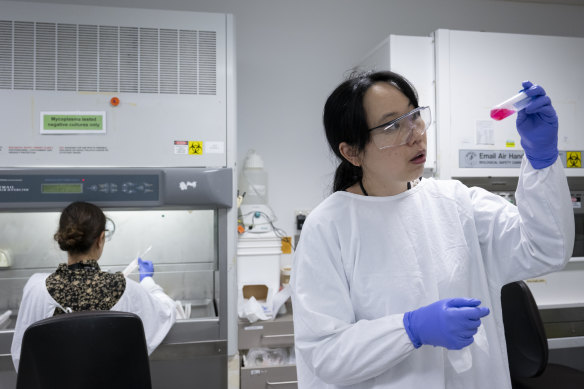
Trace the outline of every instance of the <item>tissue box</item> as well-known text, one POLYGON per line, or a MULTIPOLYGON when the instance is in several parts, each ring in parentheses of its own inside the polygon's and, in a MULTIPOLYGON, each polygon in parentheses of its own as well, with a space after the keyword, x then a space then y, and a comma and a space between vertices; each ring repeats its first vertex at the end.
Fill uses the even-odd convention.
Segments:
POLYGON ((270 300, 273 295, 278 292, 280 285, 280 256, 278 252, 270 254, 266 253, 238 255, 237 260, 237 270, 238 288, 243 295, 243 298, 248 299, 253 295, 258 301, 262 300, 266 301, 270 300))
POLYGON ((237 276, 238 298, 238 306, 245 303, 249 299, 253 297, 261 304, 265 314, 272 315, 272 298, 280 290, 280 258, 282 253, 281 238, 277 237, 272 231, 267 233, 246 233, 239 237, 237 248, 237 276))
POLYGON ((281 246, 281 238, 277 237, 274 232, 268 233, 257 233, 253 234, 249 233, 244 234, 239 238, 237 246, 237 275, 238 289, 241 291, 245 286, 246 289, 243 297, 247 299, 253 295, 258 300, 266 300, 279 290, 280 284, 280 258, 282 253, 281 246))

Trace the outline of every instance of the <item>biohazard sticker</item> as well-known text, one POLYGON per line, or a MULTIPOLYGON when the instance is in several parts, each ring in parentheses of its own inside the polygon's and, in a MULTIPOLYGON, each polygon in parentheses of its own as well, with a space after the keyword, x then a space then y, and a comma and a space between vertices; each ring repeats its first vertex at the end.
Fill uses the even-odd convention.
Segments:
POLYGON ((582 164, 581 151, 566 151, 566 168, 581 168, 582 164))
POLYGON ((203 153, 203 142, 201 141, 189 141, 188 146, 188 153, 191 155, 202 155, 203 153))

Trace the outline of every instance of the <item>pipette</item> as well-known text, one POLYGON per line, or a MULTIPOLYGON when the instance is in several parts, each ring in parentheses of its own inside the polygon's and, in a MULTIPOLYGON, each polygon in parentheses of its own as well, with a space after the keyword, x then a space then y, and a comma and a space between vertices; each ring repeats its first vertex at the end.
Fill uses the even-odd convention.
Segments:
POLYGON ((0 328, 3 328, 4 325, 9 319, 12 314, 12 310, 8 310, 1 315, 0 316, 0 328))
POLYGON ((130 264, 124 269, 122 273, 123 273, 124 277, 128 277, 129 274, 133 272, 137 269, 139 265, 138 262, 138 258, 142 258, 144 256, 151 250, 152 246, 150 245, 142 254, 138 254, 136 258, 130 262, 130 264))
POLYGON ((510 116, 516 112, 521 110, 525 108, 532 99, 524 92, 522 91, 514 96, 495 106, 491 109, 490 114, 491 118, 498 121, 506 118, 510 116))

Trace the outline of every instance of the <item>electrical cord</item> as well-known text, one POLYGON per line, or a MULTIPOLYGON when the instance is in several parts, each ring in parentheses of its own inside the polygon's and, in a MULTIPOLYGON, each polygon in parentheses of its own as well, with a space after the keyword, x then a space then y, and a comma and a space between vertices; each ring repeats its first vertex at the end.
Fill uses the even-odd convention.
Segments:
MULTIPOLYGON (((251 211, 242 215, 242 221, 245 216, 253 215, 251 224, 247 225, 246 232, 249 233, 254 233, 258 234, 261 233, 265 233, 265 231, 254 231, 254 226, 256 226, 255 220, 259 217, 258 215, 263 216, 267 221, 267 223, 261 223, 264 224, 269 224, 272 230, 278 238, 283 238, 288 236, 285 230, 279 228, 274 225, 275 218, 273 219, 267 214, 263 212, 259 211, 251 211)), ((256 225, 261 225, 260 223, 256 225)))
MULTIPOLYGON (((280 228, 276 227, 274 223, 278 220, 274 211, 268 203, 265 197, 259 191, 250 179, 245 169, 242 169, 242 174, 248 184, 248 188, 256 195, 269 210, 274 217, 272 218, 266 213, 259 211, 252 211, 242 215, 240 219, 238 217, 238 224, 243 226, 243 231, 245 232, 254 234, 263 233, 262 231, 252 231, 255 224, 256 214, 263 215, 266 220, 277 237, 281 239, 288 237, 286 231, 280 228), (244 218, 252 214, 253 214, 251 225, 246 226, 244 223, 244 218)), ((246 191, 240 196, 238 190, 238 208, 239 208, 246 194, 246 191)), ((289 242, 290 246, 293 252, 293 245, 289 242)))

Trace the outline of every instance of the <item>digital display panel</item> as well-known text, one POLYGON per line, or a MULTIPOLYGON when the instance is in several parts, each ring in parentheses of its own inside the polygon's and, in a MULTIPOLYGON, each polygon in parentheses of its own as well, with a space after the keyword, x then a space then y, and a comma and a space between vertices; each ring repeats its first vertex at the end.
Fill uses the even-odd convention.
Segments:
POLYGON ((41 193, 46 194, 77 194, 83 192, 83 183, 45 183, 41 185, 41 193))

